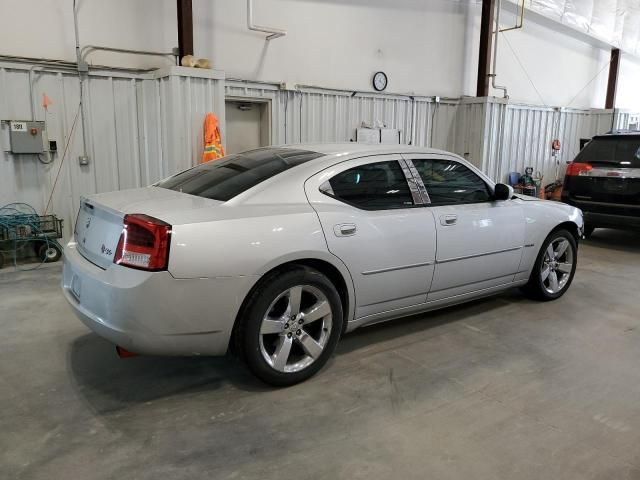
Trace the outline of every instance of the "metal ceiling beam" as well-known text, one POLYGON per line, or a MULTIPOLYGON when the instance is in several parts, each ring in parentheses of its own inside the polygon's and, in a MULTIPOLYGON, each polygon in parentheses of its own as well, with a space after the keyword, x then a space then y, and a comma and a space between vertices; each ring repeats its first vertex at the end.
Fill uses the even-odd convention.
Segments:
POLYGON ((607 109, 611 109, 615 108, 615 104, 619 69, 620 51, 617 47, 611 50, 611 58, 609 66, 609 74, 607 88, 605 107, 607 109))
POLYGON ((177 0, 178 41, 179 55, 180 59, 186 55, 193 55, 194 51, 193 44, 193 25, 192 4, 192 0, 177 0))
POLYGON ((495 0, 482 0, 481 27, 480 34, 478 72, 477 81, 477 91, 476 96, 481 97, 485 97, 489 95, 491 60, 492 42, 495 5, 495 0))

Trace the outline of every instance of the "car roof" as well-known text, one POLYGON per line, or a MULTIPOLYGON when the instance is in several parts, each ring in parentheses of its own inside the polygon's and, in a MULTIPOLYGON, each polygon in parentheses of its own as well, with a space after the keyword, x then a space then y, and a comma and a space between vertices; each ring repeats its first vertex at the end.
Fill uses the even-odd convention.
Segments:
POLYGON ((640 136, 640 131, 630 130, 612 130, 612 131, 602 134, 594 136, 593 138, 613 138, 620 137, 618 138, 631 137, 636 137, 640 136))
POLYGON ((347 155, 365 155, 388 154, 415 153, 438 154, 452 155, 451 152, 427 147, 420 147, 396 144, 373 144, 349 142, 343 143, 313 143, 289 144, 274 146, 274 148, 288 148, 302 150, 312 151, 326 155, 346 156, 347 155))

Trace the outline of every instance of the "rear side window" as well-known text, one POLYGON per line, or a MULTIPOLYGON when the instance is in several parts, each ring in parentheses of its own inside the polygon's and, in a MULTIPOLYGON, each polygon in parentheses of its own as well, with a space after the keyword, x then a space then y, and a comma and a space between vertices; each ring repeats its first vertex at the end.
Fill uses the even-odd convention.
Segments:
POLYGON ((398 161, 384 161, 357 166, 340 173, 333 177, 321 187, 321 191, 340 200, 366 210, 381 210, 413 207, 414 203, 406 180, 398 161))
POLYGON ((420 175, 427 190, 432 205, 445 205, 487 202, 492 200, 486 183, 470 169, 460 163, 454 161, 433 159, 420 159, 412 161, 420 175))
POLYGON ((577 156, 575 160, 576 163, 589 163, 595 165, 640 168, 640 137, 623 138, 619 137, 597 137, 590 141, 585 147, 577 156))
POLYGON ((262 148, 208 162, 177 174, 155 185, 156 186, 216 200, 226 201, 262 182, 288 169, 324 155, 316 152, 286 148, 262 148))

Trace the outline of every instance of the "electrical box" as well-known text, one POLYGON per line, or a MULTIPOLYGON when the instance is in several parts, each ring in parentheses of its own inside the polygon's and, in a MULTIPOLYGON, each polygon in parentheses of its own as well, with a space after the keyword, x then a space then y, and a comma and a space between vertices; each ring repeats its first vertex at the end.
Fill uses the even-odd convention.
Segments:
POLYGON ((10 131, 10 138, 11 152, 17 154, 38 154, 45 152, 44 142, 46 138, 45 131, 45 123, 42 121, 13 121, 9 121, 10 131))

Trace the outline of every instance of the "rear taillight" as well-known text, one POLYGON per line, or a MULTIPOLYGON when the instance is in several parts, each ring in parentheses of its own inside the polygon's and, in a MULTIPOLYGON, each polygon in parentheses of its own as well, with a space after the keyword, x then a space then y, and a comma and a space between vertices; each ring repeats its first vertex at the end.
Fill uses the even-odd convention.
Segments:
POLYGON ((573 176, 586 175, 589 171, 593 169, 593 165, 586 163, 580 163, 572 162, 567 165, 566 176, 573 176))
POLYGON ((152 217, 142 214, 129 214, 124 216, 123 229, 116 250, 114 258, 114 263, 121 265, 144 270, 153 271, 166 270, 168 262, 171 229, 171 225, 152 217))

